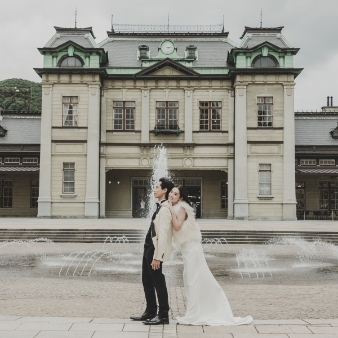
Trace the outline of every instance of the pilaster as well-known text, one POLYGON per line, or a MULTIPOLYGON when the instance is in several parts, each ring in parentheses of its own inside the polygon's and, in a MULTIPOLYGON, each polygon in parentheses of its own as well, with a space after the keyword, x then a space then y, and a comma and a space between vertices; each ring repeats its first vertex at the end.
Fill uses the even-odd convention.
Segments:
POLYGON ((42 111, 43 113, 41 117, 41 137, 40 160, 40 170, 39 187, 38 210, 38 218, 51 218, 51 148, 51 134, 52 128, 51 124, 52 118, 52 85, 43 84, 42 87, 42 111))
POLYGON ((141 142, 144 143, 149 143, 149 121, 150 101, 150 90, 142 90, 142 105, 141 122, 141 142))
POLYGON ((284 133, 283 164, 283 220, 296 220, 296 208, 295 185, 295 170, 294 166, 295 156, 295 133, 294 110, 294 84, 290 85, 284 85, 284 133))
POLYGON ((235 166, 234 173, 235 181, 234 188, 235 192, 234 207, 234 218, 241 220, 248 220, 248 207, 247 184, 247 170, 248 166, 247 155, 247 123, 246 100, 246 86, 238 85, 235 90, 235 117, 234 121, 235 125, 235 166))
POLYGON ((85 217, 94 218, 99 218, 99 152, 100 130, 100 84, 89 84, 88 105, 88 125, 87 148, 87 169, 86 186, 85 209, 85 217))
POLYGON ((105 156, 101 155, 100 160, 100 214, 100 218, 105 218, 106 202, 106 160, 105 156))
POLYGON ((193 139, 192 138, 192 129, 193 109, 193 91, 189 89, 190 90, 185 90, 185 116, 184 135, 184 142, 187 143, 192 143, 193 139))

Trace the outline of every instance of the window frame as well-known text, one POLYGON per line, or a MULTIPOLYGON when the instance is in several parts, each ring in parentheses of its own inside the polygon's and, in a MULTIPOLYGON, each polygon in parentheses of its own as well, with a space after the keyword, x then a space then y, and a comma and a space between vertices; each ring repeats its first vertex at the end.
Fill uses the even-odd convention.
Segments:
MULTIPOLYGON (((219 132, 222 131, 222 101, 199 101, 199 131, 219 132), (213 110, 219 110, 219 118, 213 118, 213 110), (201 125, 201 121, 207 121, 207 129, 201 129, 202 123, 201 125), (207 110, 207 118, 201 118, 202 110, 204 111, 207 110), (219 128, 214 130, 213 125, 213 120, 220 122, 219 123, 215 125, 220 127, 219 128), (220 105, 218 106, 213 106, 214 103, 220 105), (208 105, 203 105, 203 104, 207 104, 208 105)), ((203 125, 206 126, 206 124, 203 125)))
POLYGON ((59 63, 59 67, 62 68, 83 68, 84 64, 83 60, 79 57, 75 55, 71 56, 67 55, 66 56, 61 59, 60 59, 59 63), (70 58, 75 59, 75 65, 73 66, 65 65, 61 65, 66 61, 70 59, 70 58), (80 64, 81 65, 76 65, 77 60, 80 64))
POLYGON ((63 166, 62 185, 62 193, 71 195, 75 194, 75 162, 63 162, 63 166), (68 183, 73 183, 73 186, 72 191, 65 191, 69 189, 68 188, 66 189, 65 190, 66 184, 70 184, 68 183), (65 177, 69 174, 65 175, 67 173, 72 173, 73 175, 73 180, 66 180, 65 177))
POLYGON ((252 68, 275 68, 279 67, 279 64, 277 60, 273 56, 269 55, 265 56, 261 55, 259 55, 252 61, 252 65, 251 63, 252 68), (268 60, 272 60, 274 64, 273 66, 268 66, 270 65, 265 66, 261 66, 262 62, 261 61, 263 58, 268 60), (256 62, 257 62, 260 61, 260 65, 258 66, 256 66, 256 62))
POLYGON ((62 127, 65 128, 77 128, 78 126, 78 112, 79 100, 79 96, 68 96, 64 95, 63 97, 62 95, 62 127), (71 118, 72 124, 66 124, 66 122, 70 116, 71 118), (65 102, 67 97, 68 99, 69 97, 69 102, 65 102), (76 102, 73 102, 72 101, 73 98, 75 100, 76 97, 76 102), (69 106, 73 106, 70 110, 69 106), (76 109, 73 109, 75 105, 76 109), (67 109, 66 106, 68 106, 69 107, 67 109), (67 113, 64 112, 67 111, 67 113))
POLYGON ((266 129, 267 128, 273 128, 273 110, 274 100, 273 96, 258 96, 257 99, 257 127, 260 128, 266 129), (265 110, 264 109, 263 107, 270 108, 265 110), (271 99, 271 103, 267 101, 271 99), (268 114, 264 114, 264 112, 270 113, 268 114), (260 100, 264 100, 261 103, 260 100), (263 125, 266 124, 268 125, 263 125))
POLYGON ((329 159, 319 159, 319 165, 322 166, 335 166, 336 162, 335 164, 335 159, 331 159, 333 158, 329 159), (324 163, 326 160, 327 162, 332 161, 332 163, 324 163))
POLYGON ((5 157, 4 160, 4 164, 7 165, 20 165, 21 162, 20 157, 5 157), (16 161, 9 161, 11 160, 18 160, 16 161))
POLYGON ((259 184, 259 196, 271 196, 272 194, 272 165, 268 163, 260 163, 259 166, 258 182, 259 184), (266 186, 269 185, 269 189, 268 192, 270 193, 262 193, 263 187, 264 186, 266 186), (268 181, 264 181, 264 179, 263 179, 266 173, 267 173, 270 175, 268 176, 269 180, 268 181), (265 168, 263 166, 269 166, 265 168))
POLYGON ((306 158, 308 159, 304 158, 306 159, 300 159, 300 162, 299 162, 301 166, 313 166, 317 165, 317 161, 316 159, 312 159, 306 158), (312 163, 309 162, 313 161, 312 162, 312 163))
POLYGON ((31 180, 31 184, 30 199, 30 208, 38 208, 38 204, 39 190, 39 180, 37 179, 33 180, 31 180))
POLYGON ((0 180, 0 208, 3 209, 9 209, 13 208, 13 180, 0 180), (6 189, 9 193, 6 197, 5 195, 6 189), (10 203, 5 203, 5 198, 8 198, 8 202, 10 203), (7 204, 9 205, 4 205, 7 204))
POLYGON ((224 180, 222 180, 221 182, 220 180, 220 184, 221 190, 220 188, 221 198, 221 210, 228 210, 228 182, 224 180))
POLYGON ((113 115, 112 130, 117 131, 127 131, 125 132, 131 131, 135 131, 135 122, 136 106, 136 102, 134 101, 128 101, 124 100, 126 101, 113 101, 113 115), (120 118, 115 118, 115 114, 117 109, 121 109, 122 111, 122 117, 120 118), (121 126, 122 124, 122 128, 115 128, 115 121, 122 121, 121 126), (133 118, 128 118, 127 120, 127 110, 131 110, 133 114, 133 118), (127 129, 127 121, 132 121, 133 128, 131 129, 127 129), (127 103, 132 104, 134 105, 132 106, 127 106, 127 103), (118 106, 117 103, 122 103, 122 106, 118 106))
POLYGON ((179 113, 179 101, 156 101, 155 106, 155 123, 156 129, 168 130, 170 129, 174 130, 178 129, 179 113), (170 110, 175 111, 176 115, 175 119, 170 118, 170 114, 171 114, 170 110), (159 114, 163 112, 159 112, 163 110, 164 110, 164 114, 164 118, 159 118, 159 114), (164 121, 164 127, 158 127, 163 125, 158 122, 163 121, 164 121), (159 103, 164 103, 164 105, 160 106, 159 103), (171 103, 175 105, 170 106, 171 103), (170 122, 172 121, 177 121, 175 122, 170 122))
POLYGON ((296 197, 296 203, 297 201, 296 207, 297 211, 304 211, 306 208, 306 185, 305 181, 295 181, 296 197))

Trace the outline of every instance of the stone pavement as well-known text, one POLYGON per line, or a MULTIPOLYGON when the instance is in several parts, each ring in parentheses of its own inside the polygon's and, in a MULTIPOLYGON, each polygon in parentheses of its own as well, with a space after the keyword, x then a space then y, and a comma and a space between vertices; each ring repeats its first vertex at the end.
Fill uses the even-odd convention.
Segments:
POLYGON ((338 337, 338 319, 303 319, 281 320, 256 320, 252 325, 236 326, 223 326, 219 327, 201 326, 192 326, 176 325, 176 321, 171 321, 170 325, 152 326, 146 326, 138 322, 134 322, 128 319, 96 318, 62 317, 34 317, 0 316, 0 338, 7 338, 112 338, 186 338, 190 337, 199 338, 203 337, 208 338, 325 338, 338 337))
MULTIPOLYGON (((43 219, 31 218, 9 217, 0 217, 0 229, 89 229, 145 229, 149 228, 149 223, 146 219, 128 218, 116 218, 94 219, 43 219)), ((326 232, 338 232, 338 221, 322 220, 290 221, 245 221, 221 219, 198 219, 201 230, 229 230, 254 231, 293 231, 326 232)))

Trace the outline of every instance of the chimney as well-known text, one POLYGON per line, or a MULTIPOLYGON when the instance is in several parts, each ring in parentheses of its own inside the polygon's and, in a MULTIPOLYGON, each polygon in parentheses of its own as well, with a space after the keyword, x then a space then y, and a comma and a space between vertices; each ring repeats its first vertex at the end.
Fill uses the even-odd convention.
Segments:
POLYGON ((331 95, 331 106, 333 106, 333 97, 331 95))
POLYGON ((330 106, 330 98, 331 97, 327 96, 327 106, 330 106))

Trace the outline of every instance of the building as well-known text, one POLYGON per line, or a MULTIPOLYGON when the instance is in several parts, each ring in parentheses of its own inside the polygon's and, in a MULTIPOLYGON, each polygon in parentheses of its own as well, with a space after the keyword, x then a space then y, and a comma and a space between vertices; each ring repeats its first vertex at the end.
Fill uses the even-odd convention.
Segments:
POLYGON ((297 200, 297 219, 329 219, 334 220, 338 219, 338 137, 338 107, 333 105, 332 98, 328 97, 327 106, 322 107, 322 112, 295 112, 296 148, 296 156, 295 160, 296 168, 296 180, 295 184, 297 200))
POLYGON ((41 118, 41 112, 0 111, 0 216, 37 216, 39 187, 39 168, 40 146, 41 118))
POLYGON ((168 148, 170 168, 175 172, 176 181, 186 186, 197 207, 198 217, 213 217, 235 219, 296 220, 295 174, 294 91, 295 79, 302 71, 293 66, 293 59, 299 49, 291 46, 282 33, 282 27, 268 28, 246 28, 238 44, 232 41, 221 26, 174 27, 114 25, 104 41, 97 43, 92 28, 55 28, 55 34, 40 51, 43 57, 43 67, 35 69, 42 79, 43 95, 41 128, 40 183, 38 206, 38 217, 141 217, 152 164, 154 146, 162 143, 168 148))

